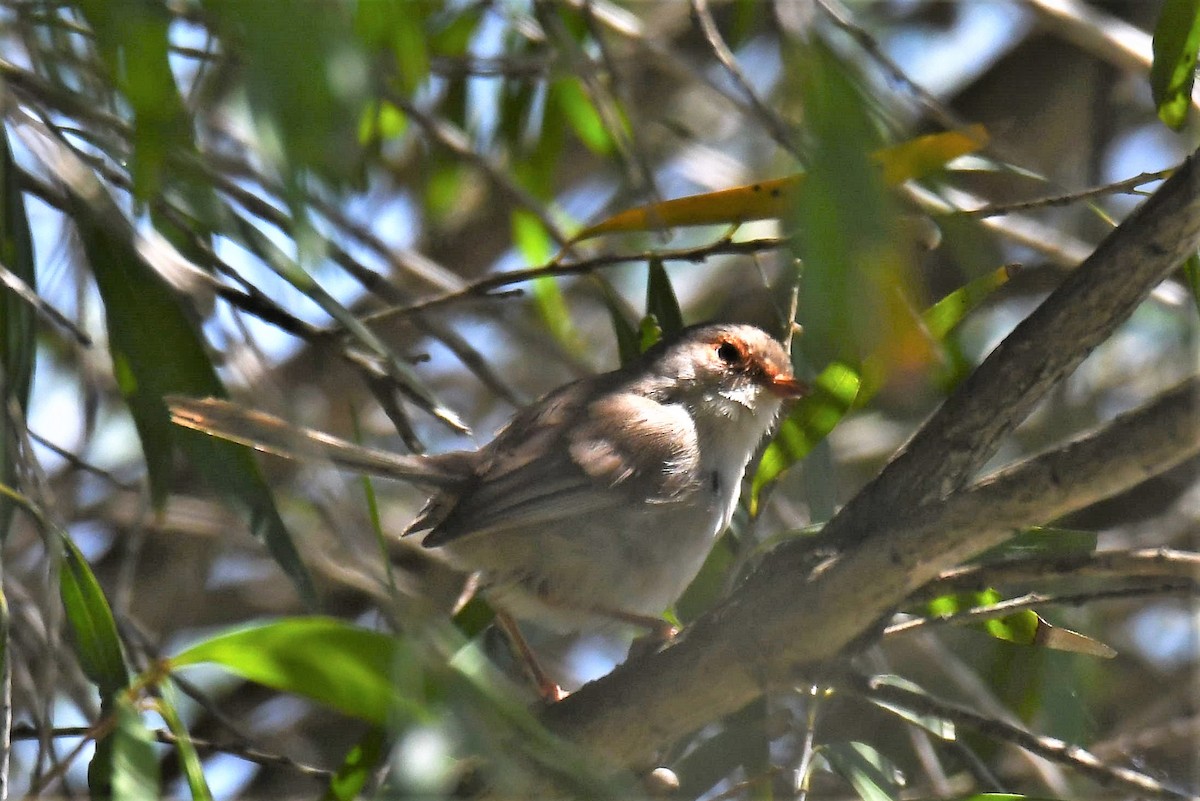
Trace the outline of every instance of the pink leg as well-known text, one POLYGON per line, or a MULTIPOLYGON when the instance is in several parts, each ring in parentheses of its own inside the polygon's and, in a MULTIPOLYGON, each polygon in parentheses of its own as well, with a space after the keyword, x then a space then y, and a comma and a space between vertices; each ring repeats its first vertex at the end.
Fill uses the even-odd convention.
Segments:
POLYGON ((495 621, 512 645, 516 655, 537 689, 540 696, 547 701, 556 702, 566 697, 567 693, 550 678, 538 661, 533 651, 520 631, 516 621, 504 611, 495 610, 495 621))

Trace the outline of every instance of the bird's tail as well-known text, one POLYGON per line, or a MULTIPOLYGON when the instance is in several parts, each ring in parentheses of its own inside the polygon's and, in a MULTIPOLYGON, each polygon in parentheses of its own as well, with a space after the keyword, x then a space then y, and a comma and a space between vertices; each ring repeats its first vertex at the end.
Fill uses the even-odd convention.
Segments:
POLYGON ((219 398, 198 399, 172 395, 165 398, 173 420, 178 425, 248 446, 257 450, 292 459, 328 461, 350 470, 400 480, 434 489, 453 489, 463 484, 468 454, 447 454, 440 456, 404 455, 361 446, 319 431, 293 425, 273 415, 243 407, 219 398))

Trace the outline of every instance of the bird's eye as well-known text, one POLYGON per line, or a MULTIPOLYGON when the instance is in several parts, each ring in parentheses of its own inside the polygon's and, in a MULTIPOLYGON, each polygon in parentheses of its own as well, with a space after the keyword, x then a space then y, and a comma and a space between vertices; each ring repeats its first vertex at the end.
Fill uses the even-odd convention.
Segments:
POLYGON ((728 365, 733 366, 741 363, 743 356, 741 349, 732 342, 726 341, 720 344, 717 349, 717 354, 718 358, 728 365))

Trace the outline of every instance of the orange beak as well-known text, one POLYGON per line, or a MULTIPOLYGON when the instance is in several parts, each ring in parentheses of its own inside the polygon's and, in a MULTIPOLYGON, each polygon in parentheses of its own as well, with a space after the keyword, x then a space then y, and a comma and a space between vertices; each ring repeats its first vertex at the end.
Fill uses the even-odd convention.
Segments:
POLYGON ((811 390, 809 386, 805 383, 792 376, 777 375, 769 380, 767 387, 774 393, 783 398, 799 398, 810 394, 811 390))

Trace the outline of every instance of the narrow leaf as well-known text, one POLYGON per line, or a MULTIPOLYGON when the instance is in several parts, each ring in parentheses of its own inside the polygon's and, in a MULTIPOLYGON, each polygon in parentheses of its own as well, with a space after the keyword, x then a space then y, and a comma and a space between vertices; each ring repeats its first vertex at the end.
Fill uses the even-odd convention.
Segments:
POLYGON ((423 716, 423 678, 413 652, 402 640, 324 617, 288 618, 223 634, 193 645, 168 661, 172 670, 206 662, 218 664, 243 678, 283 691, 302 696, 352 716, 379 725, 387 724, 395 714, 419 718, 423 716))
POLYGON ((170 14, 161 5, 135 0, 82 0, 80 6, 96 38, 99 53, 133 113, 133 157, 130 165, 134 197, 144 202, 160 191, 166 177, 168 159, 171 155, 192 147, 192 130, 191 123, 175 82, 169 59, 169 41, 168 28, 172 21, 170 14))
MULTIPOLYGON (((571 239, 576 242, 603 234, 653 230, 672 227, 723 224, 735 225, 753 220, 787 216, 795 206, 807 176, 803 172, 786 177, 763 181, 714 192, 692 195, 622 211, 582 230, 571 239)), ((930 174, 955 158, 979 150, 987 143, 986 130, 979 124, 961 130, 927 135, 877 151, 872 157, 882 170, 884 182, 895 185, 930 174)))
POLYGON ((611 151, 613 143, 601 117, 584 89, 580 78, 569 76, 554 81, 550 88, 551 96, 560 109, 573 130, 588 149, 602 156, 611 151))
POLYGON ((639 343, 638 341, 639 352, 644 352, 662 339, 663 335, 663 330, 656 317, 652 314, 648 314, 639 322, 638 333, 639 343))
POLYGON ((625 315, 622 302, 609 282, 601 276, 594 276, 600 286, 605 304, 609 314, 617 343, 619 360, 621 365, 625 365, 636 359, 641 352, 639 344, 639 333, 630 322, 625 315))
MULTIPOLYGON (((1050 649, 1083 654, 1101 658, 1113 658, 1117 652, 1108 645, 1079 633, 1052 625, 1032 609, 1023 609, 1001 616, 992 618, 973 625, 996 639, 1020 645, 1044 647, 1050 649)), ((980 592, 958 593, 939 597, 927 603, 927 611, 931 616, 946 617, 970 611, 984 611, 991 607, 1001 607, 1005 600, 994 588, 980 592)))
POLYGON ((820 752, 833 770, 849 782, 863 801, 891 801, 898 795, 898 788, 895 780, 896 770, 888 760, 873 747, 864 742, 830 743, 822 747, 820 752))
POLYGON ((153 738, 141 719, 140 715, 129 700, 121 698, 116 706, 116 726, 111 735, 111 796, 114 801, 156 801, 162 797, 160 770, 153 738))
POLYGON ((1081 654, 1106 659, 1116 658, 1118 652, 1109 645, 1074 631, 1053 625, 1038 616, 1038 627, 1035 633, 1033 644, 1055 650, 1081 654))
POLYGON ((1159 117, 1170 128, 1178 130, 1185 124, 1190 103, 1200 45, 1200 0, 1165 0, 1153 36, 1153 58, 1150 75, 1152 93, 1159 117))
POLYGON ((1019 271, 1019 266, 1011 264, 1002 266, 971 281, 944 297, 923 313, 922 321, 930 336, 936 340, 941 341, 975 308, 994 291, 1009 282, 1019 271))
POLYGON ((1098 534, 1093 531, 1078 530, 1053 527, 1031 527, 1014 536, 1005 542, 980 554, 970 561, 977 563, 984 563, 1004 558, 1021 557, 1031 557, 1041 555, 1062 555, 1074 553, 1088 553, 1096 550, 1098 543, 1098 534))
MULTIPOLYGON (((35 311, 12 290, 0 287, 0 404, 13 399, 22 410, 27 409, 36 353, 35 311)), ((0 267, 5 268, 32 290, 36 290, 36 272, 28 219, 6 132, 0 129, 0 267)), ((0 415, 0 483, 15 487, 17 483, 17 445, 19 438, 8 413, 0 415)), ((8 498, 0 498, 0 542, 4 541, 15 508, 8 498)))
POLYGON ((174 684, 170 680, 162 682, 156 706, 175 739, 175 746, 183 772, 189 787, 193 801, 211 801, 212 795, 203 771, 203 766, 187 729, 177 711, 174 684))
POLYGON ((1200 254, 1193 254, 1184 263, 1182 268, 1186 283, 1192 295, 1194 301, 1200 308, 1200 254))
MULTIPOLYGON (((953 722, 941 717, 920 713, 910 708, 887 701, 871 698, 872 703, 924 729, 940 739, 953 742, 957 737, 956 728, 953 722)), ((873 677, 873 681, 902 688, 910 692, 925 694, 924 688, 900 676, 884 674, 873 677)))
MULTIPOLYGON (((753 480, 749 505, 752 514, 756 514, 761 491, 792 465, 806 456, 838 423, 851 408, 864 406, 878 390, 886 374, 882 355, 873 353, 865 359, 861 370, 841 362, 832 362, 815 380, 813 393, 795 403, 765 451, 753 480)), ((1005 284, 1016 272, 1014 265, 1007 265, 984 275, 953 291, 929 308, 922 316, 922 327, 932 339, 942 341, 992 292, 1005 284)))
POLYGON ((60 592, 75 651, 85 675, 99 687, 102 698, 111 698, 128 684, 128 676, 113 615, 104 593, 82 554, 65 532, 60 532, 60 541, 63 549, 60 579, 60 592))
POLYGON ((669 338, 679 333, 684 327, 683 316, 668 274, 660 259, 650 259, 648 266, 648 273, 646 307, 647 315, 653 315, 660 328, 662 336, 669 338))
POLYGON ((109 195, 82 163, 61 149, 44 157, 44 161, 68 185, 70 211, 103 302, 114 376, 130 410, 145 455, 152 498, 159 507, 165 502, 172 482, 172 448, 178 443, 207 482, 246 514, 253 534, 259 537, 296 586, 302 599, 311 606, 317 602, 312 582, 275 507, 272 496, 250 453, 239 447, 190 432, 174 430, 162 396, 171 393, 199 396, 222 396, 226 393, 206 352, 201 338, 179 299, 134 244, 135 233, 109 195))
POLYGON ((796 402, 781 423, 777 432, 765 450, 753 479, 749 504, 751 515, 757 514, 761 491, 791 466, 805 457, 837 424, 858 400, 862 377, 857 369, 840 362, 834 362, 825 368, 812 384, 812 393, 796 402))

